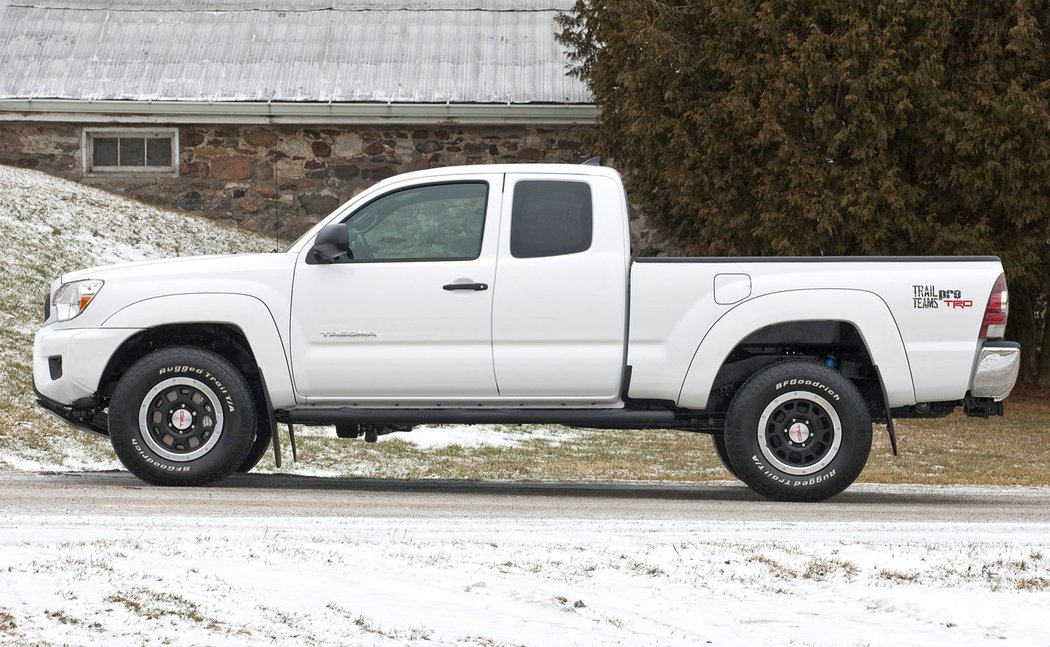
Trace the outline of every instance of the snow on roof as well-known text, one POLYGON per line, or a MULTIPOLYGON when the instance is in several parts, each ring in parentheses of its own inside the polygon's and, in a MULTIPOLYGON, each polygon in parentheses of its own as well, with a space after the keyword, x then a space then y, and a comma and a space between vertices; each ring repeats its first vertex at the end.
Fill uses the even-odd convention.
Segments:
POLYGON ((274 0, 184 0, 179 3, 159 3, 154 0, 0 0, 0 99, 239 101, 588 104, 592 101, 584 83, 565 74, 565 49, 555 41, 557 12, 570 8, 573 0, 274 0))

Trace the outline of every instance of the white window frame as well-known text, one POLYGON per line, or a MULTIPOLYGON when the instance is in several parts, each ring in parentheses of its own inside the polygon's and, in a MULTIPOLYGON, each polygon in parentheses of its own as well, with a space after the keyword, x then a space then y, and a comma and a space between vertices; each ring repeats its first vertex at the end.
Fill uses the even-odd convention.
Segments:
POLYGON ((82 145, 84 177, 127 176, 178 177, 179 161, 179 135, 178 128, 85 128, 82 132, 82 145), (160 138, 165 137, 171 139, 171 158, 168 166, 93 166, 93 144, 95 138, 121 138, 160 138))

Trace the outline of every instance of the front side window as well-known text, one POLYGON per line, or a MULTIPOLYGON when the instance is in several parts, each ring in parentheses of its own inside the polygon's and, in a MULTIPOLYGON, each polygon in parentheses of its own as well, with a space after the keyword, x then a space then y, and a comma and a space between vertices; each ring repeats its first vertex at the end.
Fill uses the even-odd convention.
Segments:
POLYGON ((349 230, 352 258, 346 259, 353 262, 370 261, 401 261, 474 260, 480 255, 488 189, 487 183, 472 182, 414 187, 385 195, 369 203, 345 221, 349 230))
POLYGON ((108 129, 95 131, 89 130, 84 133, 87 172, 92 173, 151 174, 176 172, 176 133, 173 129, 157 130, 135 130, 117 131, 108 129))

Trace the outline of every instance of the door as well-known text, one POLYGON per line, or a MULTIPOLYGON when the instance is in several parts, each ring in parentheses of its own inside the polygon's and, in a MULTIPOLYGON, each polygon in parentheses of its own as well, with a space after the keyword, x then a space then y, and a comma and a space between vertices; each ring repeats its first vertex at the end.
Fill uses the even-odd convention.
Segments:
POLYGON ((606 403, 619 401, 623 380, 625 348, 629 246, 622 190, 613 178, 590 175, 507 174, 504 196, 493 317, 494 364, 501 397, 606 403))
POLYGON ((336 401, 478 398, 496 396, 491 347, 491 315, 501 182, 501 175, 472 176, 459 180, 453 176, 438 183, 398 185, 360 208, 343 221, 350 233, 351 254, 330 264, 310 264, 308 249, 299 255, 294 278, 291 322, 292 366, 297 392, 311 400, 336 401))

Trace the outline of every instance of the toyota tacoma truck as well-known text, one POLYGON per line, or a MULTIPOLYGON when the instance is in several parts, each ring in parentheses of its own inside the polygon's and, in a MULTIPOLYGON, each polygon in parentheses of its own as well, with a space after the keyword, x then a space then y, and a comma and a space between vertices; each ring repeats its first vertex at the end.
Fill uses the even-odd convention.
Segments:
POLYGON ((646 433, 669 428, 707 433, 728 471, 766 498, 795 501, 823 500, 846 489, 860 474, 870 454, 873 422, 886 424, 892 441, 894 418, 946 415, 959 406, 970 416, 1000 415, 1018 374, 1020 346, 1003 340, 1009 302, 1001 261, 994 257, 631 258, 627 201, 619 174, 597 165, 540 165, 449 167, 409 173, 382 181, 347 202, 281 253, 183 258, 97 267, 64 275, 52 285, 34 347, 33 378, 39 404, 75 427, 108 436, 122 465, 146 482, 164 485, 206 485, 255 466, 272 442, 278 450, 278 424, 334 425, 340 437, 375 436, 421 424, 556 424, 646 433))

